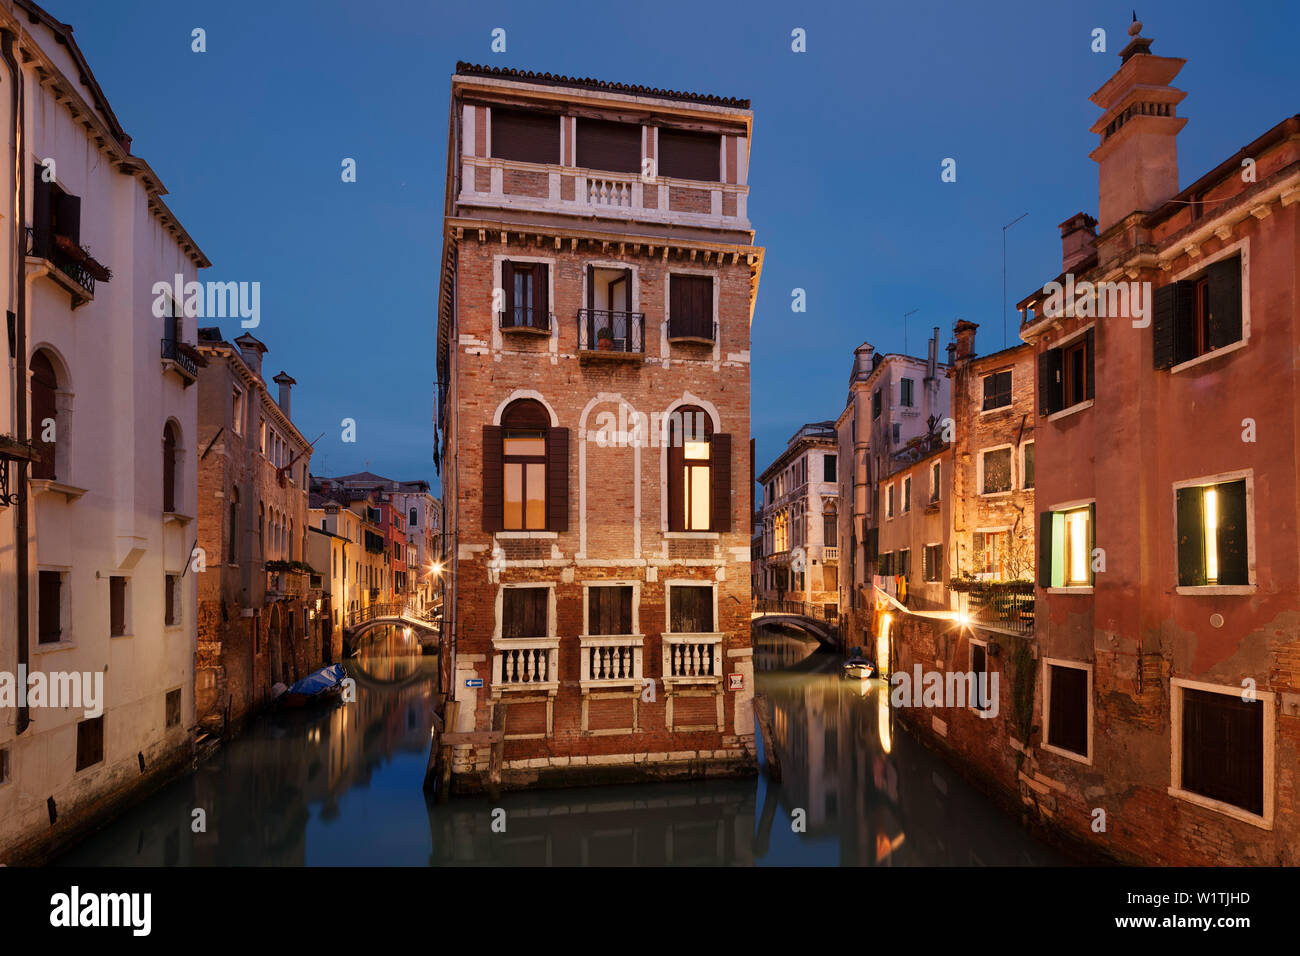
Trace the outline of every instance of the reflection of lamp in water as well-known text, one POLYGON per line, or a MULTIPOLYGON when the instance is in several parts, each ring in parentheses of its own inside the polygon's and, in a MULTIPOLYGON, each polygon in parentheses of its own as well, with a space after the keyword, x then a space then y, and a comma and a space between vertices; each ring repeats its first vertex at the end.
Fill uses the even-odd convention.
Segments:
POLYGON ((877 721, 879 737, 883 751, 887 754, 891 752, 892 744, 891 712, 888 691, 883 691, 878 694, 877 701, 878 708, 877 721))
POLYGON ((876 670, 878 675, 883 675, 888 672, 889 664, 890 630, 892 623, 892 617, 888 612, 881 615, 880 632, 877 636, 876 659, 876 670))

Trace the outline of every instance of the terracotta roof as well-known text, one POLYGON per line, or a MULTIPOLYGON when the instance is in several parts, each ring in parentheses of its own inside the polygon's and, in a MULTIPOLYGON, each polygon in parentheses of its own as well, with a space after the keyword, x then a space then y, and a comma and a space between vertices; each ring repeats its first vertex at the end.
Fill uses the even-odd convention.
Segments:
POLYGON ((725 97, 699 93, 666 90, 644 86, 560 75, 458 62, 456 68, 457 75, 511 79, 540 84, 646 96, 749 110, 751 100, 733 97, 725 97))

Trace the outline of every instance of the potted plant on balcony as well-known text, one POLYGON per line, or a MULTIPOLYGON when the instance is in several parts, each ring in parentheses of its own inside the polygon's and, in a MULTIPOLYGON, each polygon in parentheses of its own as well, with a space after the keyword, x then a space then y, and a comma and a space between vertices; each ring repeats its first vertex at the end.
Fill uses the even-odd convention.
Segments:
POLYGON ((603 351, 612 350, 614 337, 611 329, 607 326, 599 329, 596 334, 598 349, 603 351))

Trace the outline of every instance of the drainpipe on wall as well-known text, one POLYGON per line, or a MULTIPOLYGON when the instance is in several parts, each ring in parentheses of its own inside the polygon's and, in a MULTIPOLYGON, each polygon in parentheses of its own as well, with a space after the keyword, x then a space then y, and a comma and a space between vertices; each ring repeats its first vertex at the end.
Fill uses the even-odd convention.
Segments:
MULTIPOLYGON (((11 268, 15 297, 15 401, 16 439, 26 443, 28 426, 27 389, 27 339, 25 259, 26 241, 24 224, 25 204, 25 162, 23 77, 13 54, 14 34, 7 29, 0 32, 0 54, 9 72, 14 166, 10 208, 12 228, 11 268)), ((14 487, 18 496, 15 515, 15 543, 17 599, 17 662, 20 673, 24 672, 29 662, 29 523, 27 489, 28 460, 21 459, 11 463, 16 470, 14 487)), ((29 708, 24 704, 17 709, 15 734, 22 735, 30 724, 29 708)))

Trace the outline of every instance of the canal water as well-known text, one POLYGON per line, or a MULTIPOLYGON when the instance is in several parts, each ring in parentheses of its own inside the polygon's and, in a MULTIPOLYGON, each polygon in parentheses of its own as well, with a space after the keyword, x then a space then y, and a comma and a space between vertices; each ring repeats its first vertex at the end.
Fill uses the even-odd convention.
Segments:
POLYGON ((650 865, 663 864, 780 865, 1030 865, 1066 862, 1026 832, 907 732, 891 715, 884 681, 841 681, 837 659, 794 631, 764 628, 755 631, 756 687, 770 698, 783 783, 765 780, 625 786, 504 794, 497 800, 464 798, 438 806, 421 791, 429 747, 436 658, 394 654, 388 645, 347 663, 357 682, 357 701, 323 710, 266 715, 198 768, 96 832, 57 861, 59 865, 650 865), (505 833, 492 829, 495 809, 505 809, 505 833))

